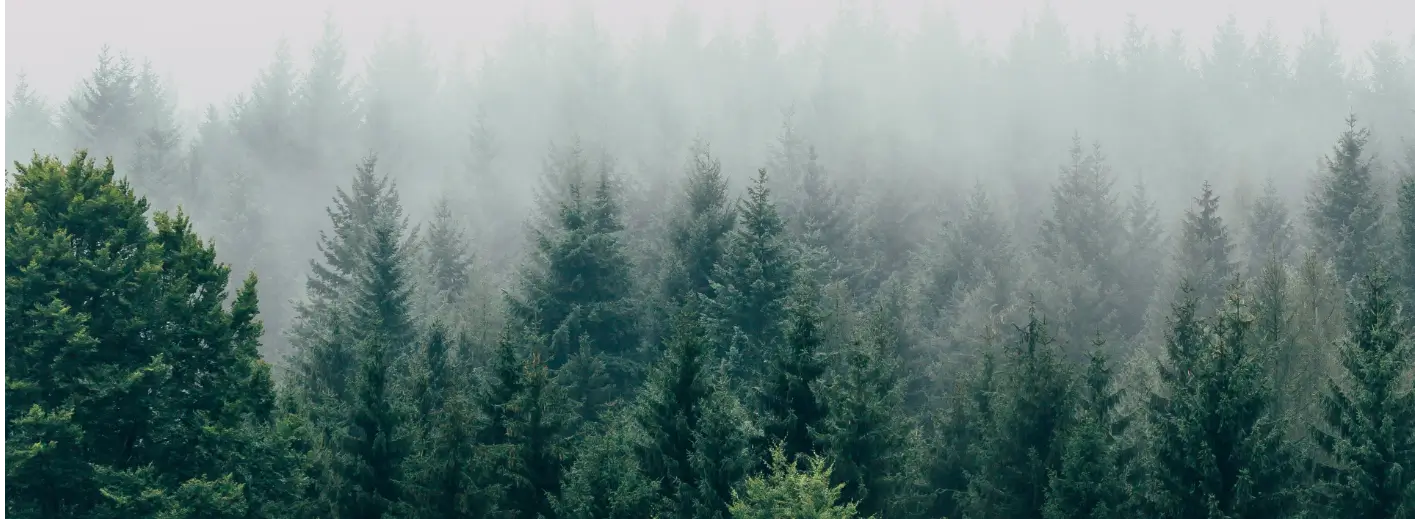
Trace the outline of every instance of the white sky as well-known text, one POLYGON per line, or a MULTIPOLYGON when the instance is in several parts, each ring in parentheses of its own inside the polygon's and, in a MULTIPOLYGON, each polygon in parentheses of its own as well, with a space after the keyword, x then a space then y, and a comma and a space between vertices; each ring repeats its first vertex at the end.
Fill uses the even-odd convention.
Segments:
MULTIPOLYGON (((562 18, 576 2, 593 6, 602 24, 625 38, 638 34, 647 25, 661 25, 677 5, 684 4, 703 15, 709 30, 725 17, 744 28, 762 11, 775 21, 782 41, 789 41, 807 27, 822 28, 845 0, 386 0, 246 0, 237 2, 201 0, 6 0, 6 93, 11 92, 17 72, 27 72, 30 83, 54 101, 63 96, 93 67, 99 48, 105 43, 140 58, 148 58, 178 86, 180 104, 187 109, 222 101, 247 88, 259 69, 268 63, 278 38, 289 38, 297 59, 305 56, 319 32, 325 11, 333 9, 354 60, 363 57, 384 28, 411 20, 422 28, 441 57, 449 57, 458 44, 472 50, 501 40, 509 23, 522 16, 562 18)), ((1305 27, 1314 27, 1321 11, 1326 10, 1349 54, 1362 51, 1369 42, 1388 33, 1405 43, 1415 31, 1415 0, 1052 0, 1052 5, 1076 36, 1089 43, 1094 32, 1112 34, 1122 28, 1126 13, 1135 13, 1142 23, 1159 30, 1183 29, 1191 42, 1207 41, 1214 28, 1233 12, 1250 35, 1270 19, 1289 42, 1296 42, 1305 27)), ((927 5, 950 7, 966 31, 991 41, 1005 40, 1027 11, 1038 12, 1046 0, 876 0, 899 28, 912 30, 912 15, 927 5)))

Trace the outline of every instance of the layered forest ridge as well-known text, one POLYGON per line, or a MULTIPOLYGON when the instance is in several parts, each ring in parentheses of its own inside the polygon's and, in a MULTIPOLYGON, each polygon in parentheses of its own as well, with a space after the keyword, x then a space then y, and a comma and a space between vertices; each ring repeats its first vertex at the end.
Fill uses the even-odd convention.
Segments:
POLYGON ((389 32, 365 62, 352 64, 333 18, 312 50, 282 46, 244 94, 206 110, 198 126, 179 124, 174 91, 143 57, 103 48, 91 73, 66 99, 17 84, 6 108, 5 292, 6 512, 12 518, 1086 518, 1415 518, 1415 323, 1403 305, 1415 303, 1415 38, 1393 35, 1350 57, 1325 23, 1293 43, 1222 20, 1213 41, 1198 45, 1131 21, 1119 41, 1084 45, 1049 11, 1024 22, 1001 53, 966 40, 955 19, 934 13, 905 32, 864 11, 843 13, 822 32, 786 46, 765 19, 744 32, 708 31, 684 13, 665 30, 617 47, 584 11, 559 28, 527 23, 477 65, 444 65, 416 30, 389 32))

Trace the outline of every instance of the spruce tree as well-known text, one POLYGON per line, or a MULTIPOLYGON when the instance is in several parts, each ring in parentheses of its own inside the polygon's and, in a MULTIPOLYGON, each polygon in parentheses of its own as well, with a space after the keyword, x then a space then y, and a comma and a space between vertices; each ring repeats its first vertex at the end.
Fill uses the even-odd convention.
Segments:
POLYGON ((1247 265, 1249 272, 1255 273, 1271 262, 1283 264, 1291 260, 1296 245, 1293 226, 1287 207, 1277 192, 1276 180, 1270 176, 1265 183, 1263 193, 1253 204, 1247 223, 1247 265))
POLYGON ((665 281, 666 294, 671 300, 698 294, 712 299, 711 277, 714 267, 724 253, 726 237, 736 224, 736 214, 729 205, 726 192, 727 184, 721 173, 720 161, 712 156, 706 143, 696 142, 691 150, 692 156, 683 196, 683 204, 669 224, 669 244, 682 271, 669 274, 673 277, 665 281))
POLYGON ((1253 518, 1284 517, 1293 510, 1293 469, 1290 449, 1271 410, 1272 395, 1260 352, 1253 345, 1251 315, 1235 285, 1224 308, 1213 320, 1213 326, 1204 326, 1196 315, 1197 300, 1187 285, 1181 292, 1166 341, 1166 357, 1160 368, 1160 389, 1151 397, 1150 418, 1154 436, 1151 454, 1154 464, 1148 505, 1155 516, 1170 518, 1230 517, 1253 518))
POLYGON ((620 407, 611 410, 601 423, 591 424, 585 431, 585 438, 576 444, 575 461, 568 471, 561 494, 555 503, 556 513, 561 519, 634 519, 652 517, 660 502, 660 484, 648 478, 640 467, 636 449, 641 443, 642 433, 632 423, 632 409, 620 407))
POLYGON ((1125 224, 1124 259, 1126 263, 1126 283, 1123 289, 1127 297, 1126 311, 1120 316, 1121 328, 1129 337, 1144 327, 1144 314, 1155 294, 1162 263, 1166 258, 1163 249, 1164 233, 1155 204, 1149 193, 1147 185, 1142 181, 1136 183, 1124 209, 1125 224))
POLYGON ((566 464, 568 431, 571 418, 565 393, 554 381, 538 351, 533 351, 522 364, 521 389, 503 409, 506 414, 506 461, 496 477, 506 493, 500 507, 516 517, 533 517, 556 518, 551 502, 560 494, 566 464))
POLYGON ((931 461, 928 465, 928 481, 936 491, 927 514, 931 517, 963 517, 968 503, 969 480, 982 472, 981 461, 985 440, 990 433, 998 387, 996 363, 991 352, 985 352, 963 372, 935 417, 927 423, 931 438, 931 461))
POLYGON ((837 369, 826 386, 824 394, 828 415, 816 434, 822 444, 833 467, 833 482, 843 484, 842 496, 846 501, 858 503, 859 514, 867 516, 907 516, 916 513, 923 500, 920 492, 923 481, 919 463, 920 443, 912 433, 916 422, 905 412, 902 386, 897 367, 903 360, 896 357, 890 334, 874 326, 844 351, 837 369))
POLYGON ((19 73, 16 78, 13 92, 6 103, 5 124, 9 130, 6 135, 5 150, 5 170, 11 174, 15 173, 15 163, 28 161, 35 153, 48 153, 58 146, 57 135, 52 108, 30 86, 25 73, 19 73))
POLYGON ((709 309, 718 326, 718 335, 735 354, 732 359, 739 374, 758 373, 767 354, 782 337, 781 325, 793 277, 794 264, 790 252, 783 222, 770 195, 766 170, 761 169, 747 196, 739 202, 737 227, 729 234, 726 252, 714 269, 711 284, 715 297, 709 309))
POLYGON ((100 52, 97 66, 79 89, 67 100, 61 119, 66 143, 88 151, 94 157, 110 157, 123 164, 127 164, 132 150, 132 136, 138 132, 136 81, 137 77, 132 60, 125 54, 114 55, 106 45, 100 52))
POLYGON ((1196 200, 1199 209, 1186 211, 1177 259, 1180 276, 1189 283, 1200 302, 1202 316, 1221 305, 1225 287, 1237 270, 1231 256, 1233 247, 1226 224, 1218 213, 1219 198, 1207 181, 1202 185, 1201 195, 1196 200))
POLYGON ((1399 179, 1396 204, 1395 223, 1395 260, 1393 276, 1403 292, 1402 301, 1408 304, 1415 303, 1415 141, 1408 146, 1409 154, 1407 170, 1399 179))
POLYGON ((254 279, 250 277, 227 308, 228 267, 216 261, 216 251, 193 232, 185 215, 158 213, 148 220, 146 199, 135 196, 128 182, 116 179, 111 161, 100 168, 82 151, 66 164, 50 156, 20 167, 6 190, 6 450, 8 477, 7 514, 18 517, 125 517, 193 514, 229 518, 283 507, 291 496, 268 483, 289 477, 291 455, 272 429, 272 389, 268 369, 256 353, 260 328, 254 279))
POLYGON ((1355 116, 1346 119, 1347 129, 1340 137, 1331 154, 1323 159, 1323 167, 1316 188, 1308 197, 1308 218, 1313 237, 1313 248, 1334 261, 1339 281, 1344 284, 1352 282, 1356 276, 1368 271, 1374 260, 1381 257, 1380 242, 1383 207, 1372 172, 1373 164, 1366 150, 1369 134, 1366 128, 1357 129, 1355 116))
POLYGON ((1415 467, 1415 393, 1411 392, 1410 375, 1415 364, 1408 328, 1388 275, 1378 270, 1363 276, 1360 294, 1350 318, 1348 336, 1338 345, 1341 371, 1329 379, 1321 400, 1323 412, 1321 423, 1313 428, 1319 450, 1319 481, 1315 487, 1317 502, 1324 513, 1336 517, 1397 518, 1415 513, 1415 477, 1408 468, 1415 467))
POLYGON ((1136 450, 1127 444, 1126 434, 1131 421, 1129 416, 1120 416, 1117 407, 1124 392, 1113 387, 1112 367, 1098 347, 1087 367, 1075 417, 1058 440, 1061 457, 1058 468, 1051 472, 1043 516, 1048 519, 1083 517, 1096 519, 1134 517, 1139 498, 1134 483, 1136 450))
POLYGON ((1042 517, 1047 495, 1049 474, 1061 468, 1062 454, 1061 439, 1069 424, 1075 391, 1069 367, 1057 356, 1047 323, 1032 308, 1025 326, 1018 328, 1018 340, 1008 349, 997 400, 993 404, 993 417, 981 450, 979 474, 970 481, 966 510, 969 517, 1042 517))
POLYGON ((791 459, 786 456, 783 449, 779 446, 772 449, 768 473, 764 475, 754 475, 747 480, 741 493, 734 493, 734 501, 730 508, 731 516, 736 519, 765 519, 776 518, 799 519, 853 519, 858 517, 855 503, 839 503, 843 485, 832 483, 830 466, 819 456, 791 459))
POLYGON ((358 354, 359 368, 350 419, 340 455, 339 481, 348 486, 341 490, 340 515, 344 517, 375 519, 398 514, 404 505, 403 468, 410 437, 406 420, 395 402, 395 390, 393 386, 393 362, 395 346, 386 335, 366 336, 361 342, 358 354))
POLYGON ((602 170, 590 193, 586 181, 588 163, 584 161, 578 148, 573 148, 555 158, 555 169, 548 173, 561 177, 549 188, 563 191, 561 195, 547 193, 542 210, 554 210, 540 215, 544 222, 533 230, 534 249, 531 261, 522 271, 519 290, 508 297, 511 315, 534 333, 550 338, 551 344, 545 360, 551 369, 559 369, 586 340, 591 350, 604 353, 607 366, 616 383, 628 382, 638 375, 638 318, 633 310, 630 265, 618 236, 622 229, 616 192, 608 171, 602 170))
POLYGON ((799 282, 791 301, 785 340, 770 354, 758 397, 763 433, 757 452, 763 462, 767 462, 770 448, 780 448, 792 460, 823 453, 816 436, 828 413, 820 394, 822 380, 827 368, 816 291, 811 290, 811 281, 806 279, 799 282))
POLYGON ((750 438, 737 403, 725 385, 724 375, 709 368, 712 356, 702 327, 690 306, 679 311, 674 317, 665 355, 651 371, 647 384, 634 404, 633 421, 645 436, 635 450, 644 479, 658 483, 659 515, 688 518, 725 517, 731 496, 730 491, 744 478, 753 465, 748 442, 750 438))
POLYGON ((430 277, 430 286, 436 302, 450 307, 459 304, 468 294, 473 262, 471 247, 464 228, 457 222, 450 205, 450 199, 444 196, 438 199, 434 207, 432 219, 423 238, 425 267, 430 277))
POLYGON ((130 172, 134 185, 152 197, 160 207, 174 207, 190 199, 196 186, 188 179, 179 178, 184 172, 180 147, 181 129, 176 120, 174 101, 162 84, 162 80, 153 69, 151 62, 144 62, 134 82, 134 128, 135 134, 130 172))

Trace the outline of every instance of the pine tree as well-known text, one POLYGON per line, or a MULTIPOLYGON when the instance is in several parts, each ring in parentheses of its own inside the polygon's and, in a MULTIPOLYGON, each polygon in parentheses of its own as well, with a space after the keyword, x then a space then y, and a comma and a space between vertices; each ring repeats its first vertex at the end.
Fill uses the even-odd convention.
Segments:
POLYGON ((921 500, 922 474, 917 456, 920 452, 918 438, 910 434, 916 423, 903 410, 903 389, 897 367, 902 360, 895 357, 890 335, 876 326, 865 332, 864 340, 857 341, 844 351, 838 369, 826 386, 824 394, 828 415, 816 434, 833 466, 833 482, 845 485, 842 494, 847 501, 858 503, 859 514, 867 516, 906 516, 914 514, 921 500))
POLYGON ((736 214, 728 204, 726 180, 722 176, 720 162, 712 156, 706 143, 696 142, 691 150, 692 158, 685 188, 683 205, 669 225, 669 243, 682 272, 671 272, 672 279, 665 280, 667 296, 672 299, 684 297, 688 294, 697 293, 712 299, 711 277, 714 267, 723 255, 726 237, 736 224, 736 214))
POLYGON ((1295 248, 1294 231, 1287 207, 1278 194, 1275 179, 1270 176, 1265 183, 1263 194, 1256 200, 1248 217, 1247 228, 1247 265, 1250 272, 1255 273, 1270 262, 1284 264, 1292 258, 1295 248))
POLYGON ((395 344, 385 335, 371 335, 361 341, 357 359, 360 364, 348 430, 343 440, 340 471, 341 481, 347 487, 341 491, 340 515, 344 517, 378 518, 398 514, 406 494, 402 484, 404 459, 407 455, 409 433, 406 420, 396 405, 392 377, 395 344))
POLYGON ((966 514, 971 517, 1042 517, 1048 489, 1048 474, 1061 468, 1062 452, 1060 441, 1071 420, 1070 409, 1075 398, 1071 372, 1056 354, 1047 322, 1037 315, 1035 308, 1030 311, 1027 325, 1018 328, 1018 340, 1008 351, 998 396, 993 408, 994 414, 981 450, 980 471, 969 485, 966 514))
POLYGON ((1347 117, 1347 129, 1340 137, 1331 154, 1322 161, 1324 169, 1315 190, 1308 198, 1308 216, 1313 235, 1313 248, 1334 260, 1339 281, 1344 284, 1352 281, 1354 277, 1367 271, 1381 255, 1380 246, 1382 206, 1372 174, 1372 163, 1366 152, 1369 131, 1363 128, 1358 130, 1355 116, 1347 117))
POLYGON ((567 434, 571 419, 564 392, 554 381, 539 352, 532 352, 522 365, 521 389, 504 408, 507 415, 506 429, 507 463, 500 471, 498 479, 506 490, 506 495, 500 507, 518 517, 543 517, 550 519, 556 517, 551 504, 561 489, 567 451, 567 434))
POLYGON ((858 517, 855 503, 839 504, 843 485, 831 483, 831 469, 822 457, 814 456, 803 459, 789 459, 779 445, 771 451, 770 469, 765 476, 754 475, 747 480, 744 491, 740 494, 734 493, 734 501, 729 511, 734 519, 763 519, 776 518, 799 519, 852 519, 858 517), (806 467, 803 472, 801 465, 806 467))
POLYGON ((162 207, 175 207, 184 201, 189 200, 196 187, 190 180, 181 178, 183 167, 180 147, 181 129, 176 120, 174 103, 157 73, 153 70, 151 62, 144 62, 134 82, 135 96, 133 129, 136 134, 134 141, 130 176, 134 179, 135 186, 147 193, 162 207))
POLYGON ((20 168, 6 190, 6 388, 7 474, 16 478, 8 489, 7 514, 18 517, 119 517, 199 514, 211 517, 242 517, 253 510, 278 509, 286 496, 266 482, 293 476, 279 471, 290 458, 271 428, 272 390, 268 369, 255 352, 260 330, 254 279, 249 277, 227 309, 228 267, 216 261, 216 251, 193 232, 185 215, 160 213, 147 220, 148 201, 135 195, 127 181, 117 180, 111 160, 100 168, 81 151, 68 163, 38 156, 20 168))
POLYGON ((1415 140, 1408 147, 1407 170, 1399 179, 1395 220, 1395 256, 1396 260, 1394 276, 1403 291, 1402 301, 1415 304, 1415 140))
POLYGON ((455 306, 466 296, 469 289, 473 262, 471 248, 464 229, 457 222, 451 209, 449 197, 444 196, 439 198, 434 207, 433 217, 427 228, 426 235, 423 240, 426 245, 424 251, 425 265, 431 279, 431 288, 437 301, 444 305, 455 306))
POLYGON ((1178 266, 1180 274, 1192 287, 1196 296, 1200 298, 1201 314, 1207 314, 1208 309, 1217 308, 1224 295, 1225 284, 1231 280, 1237 269, 1231 257, 1233 248, 1226 225, 1218 212, 1219 197, 1215 195, 1209 183, 1204 182, 1200 196, 1196 201, 1199 209, 1186 211, 1179 251, 1178 266))
POLYGON ((963 372, 937 417, 928 422, 932 438, 928 480, 936 490, 932 505, 928 510, 929 517, 963 517, 968 501, 969 480, 982 472, 981 456, 985 439, 990 431, 994 413, 998 380, 993 353, 984 351, 976 362, 963 372))
POLYGON ((811 280, 799 281, 788 310, 788 326, 785 339, 777 349, 771 352, 759 392, 759 415, 762 422, 763 435, 757 452, 764 462, 769 459, 769 448, 781 448, 791 460, 805 460, 804 456, 822 454, 823 450, 815 435, 823 424, 828 413, 819 391, 827 367, 817 300, 819 296, 811 287, 811 280))
POLYGON ((1186 286, 1181 292, 1166 342, 1167 357, 1160 367, 1160 390, 1151 397, 1150 417, 1154 435, 1151 455, 1155 464, 1149 496, 1152 515, 1169 518, 1232 517, 1258 518, 1283 517, 1292 510, 1294 464, 1280 427, 1270 412, 1272 398, 1259 350, 1253 349, 1252 319, 1236 286, 1210 328, 1197 320, 1195 294, 1186 286))
POLYGON ((1329 378, 1326 391, 1322 396, 1323 416, 1319 426, 1313 429, 1321 455, 1317 460, 1322 468, 1316 490, 1319 503, 1330 516, 1384 518, 1405 517, 1415 512, 1415 478, 1406 467, 1415 467, 1415 393, 1411 392, 1410 375, 1415 358, 1407 327, 1387 274, 1379 270, 1363 276, 1360 295, 1350 319, 1348 337, 1339 344, 1341 375, 1329 378))
MULTIPOLYGON (((359 326, 376 325, 381 323, 355 320, 351 306, 367 287, 358 286, 360 277, 380 284, 386 292, 365 294, 369 297, 388 297, 389 308, 362 306, 365 316, 385 310, 389 311, 387 327, 398 337, 406 338, 409 331, 405 317, 399 317, 394 307, 406 302, 405 267, 403 263, 411 246, 401 234, 405 225, 396 190, 386 178, 375 175, 376 159, 370 155, 357 169, 351 190, 338 189, 333 206, 328 210, 333 235, 321 232, 319 246, 324 261, 310 261, 311 274, 306 283, 307 299, 297 305, 291 340, 296 349, 293 361, 299 386, 312 395, 327 392, 334 402, 347 402, 347 382, 356 366, 355 353, 351 347, 359 326), (384 243, 375 243, 376 229, 382 227, 384 243), (379 258, 380 264, 376 267, 370 264, 370 258, 379 258), (372 254, 376 245, 384 248, 372 254)), ((408 342, 396 342, 401 347, 408 342)))
POLYGON ((66 135, 65 143, 88 150, 93 157, 113 157, 118 163, 127 164, 132 148, 131 138, 137 131, 137 114, 136 73, 131 59, 125 54, 114 56, 106 45, 100 52, 97 66, 78 91, 69 98, 61 116, 61 124, 66 135))
POLYGON ((723 382, 723 375, 708 368, 712 352, 691 306, 681 310, 675 315, 665 354, 652 371, 634 406, 633 421, 646 437, 635 448, 644 479, 658 482, 660 516, 704 518, 725 516, 733 488, 744 478, 753 465, 742 413, 723 382))
POLYGON ((5 124, 8 129, 5 145, 5 171, 14 173, 15 163, 28 161, 36 153, 49 153, 59 145, 51 107, 30 87, 26 74, 22 73, 17 75, 13 93, 6 103, 5 124))
POLYGON ((716 295, 710 310, 720 329, 719 334, 735 352, 735 369, 740 373, 756 373, 767 355, 782 336, 780 324, 783 320, 786 300, 792 283, 794 265, 784 233, 784 224, 771 198, 766 170, 762 169, 753 185, 748 188, 748 197, 739 202, 737 227, 729 234, 727 249, 714 269, 711 285, 716 295))
POLYGON ((556 157, 555 169, 548 173, 561 177, 563 184, 550 184, 550 189, 563 191, 562 195, 546 192, 542 211, 555 210, 539 215, 546 221, 533 231, 534 250, 531 263, 521 272, 519 292, 508 298, 511 315, 535 333, 550 338, 552 344, 545 361, 553 369, 559 369, 586 339, 592 351, 603 352, 612 377, 618 385, 632 380, 640 369, 638 362, 638 326, 631 299, 630 263, 617 236, 622 229, 614 185, 607 169, 602 169, 592 193, 585 193, 587 165, 577 146, 556 157))
POLYGON ((1119 415, 1118 405, 1124 391, 1113 388, 1113 372, 1105 356, 1098 347, 1087 367, 1076 416, 1059 438, 1058 446, 1061 452, 1059 467, 1050 473, 1049 484, 1043 516, 1048 519, 1084 517, 1097 519, 1135 517, 1138 497, 1133 485, 1135 450, 1125 443, 1131 417, 1119 415))
POLYGON ((1124 209, 1126 238, 1124 247, 1127 270, 1126 284, 1123 289, 1127 297, 1127 311, 1121 315, 1121 330, 1129 336, 1137 332, 1144 326, 1144 314, 1154 296, 1160 270, 1165 257, 1162 247, 1164 234, 1154 200, 1150 197, 1147 185, 1141 181, 1136 183, 1124 209))
POLYGON ((656 508, 660 502, 658 482, 649 480, 639 465, 636 449, 641 443, 640 432, 632 424, 632 408, 617 408, 610 411, 601 423, 591 424, 584 440, 576 444, 574 462, 567 473, 562 492, 555 503, 556 513, 561 519, 637 519, 653 516, 656 508))

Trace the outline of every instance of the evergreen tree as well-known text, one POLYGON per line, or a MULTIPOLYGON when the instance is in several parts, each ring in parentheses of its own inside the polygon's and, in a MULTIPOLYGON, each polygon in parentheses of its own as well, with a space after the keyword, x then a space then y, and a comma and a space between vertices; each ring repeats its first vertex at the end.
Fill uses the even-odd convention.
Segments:
POLYGON ((437 301, 444 305, 453 306, 462 301, 469 289, 473 260, 470 244, 465 231, 456 221, 450 206, 450 199, 445 196, 439 198, 434 207, 433 217, 427 228, 426 235, 423 240, 426 245, 424 252, 425 264, 431 279, 431 288, 437 301))
POLYGON ((979 183, 975 185, 965 207, 963 216, 957 221, 946 224, 932 258, 925 267, 927 272, 923 290, 927 292, 925 311, 939 315, 928 315, 931 326, 937 330, 947 330, 966 309, 959 307, 972 292, 991 283, 995 284, 982 300, 972 301, 984 304, 1005 304, 1016 273, 1016 267, 1010 233, 1005 224, 998 217, 983 185, 979 183))
POLYGON ((1154 296, 1161 265, 1166 258, 1163 249, 1164 234, 1154 200, 1150 197, 1146 183, 1137 182, 1126 204, 1124 211, 1126 237, 1124 251, 1127 268, 1126 284, 1123 289, 1127 297, 1126 311, 1120 317, 1123 331, 1128 335, 1135 333, 1143 327, 1144 314, 1154 296))
POLYGON ((1231 257, 1233 248, 1226 224, 1218 213, 1219 197, 1215 195, 1209 183, 1204 182, 1200 197, 1196 199, 1199 209, 1186 211, 1178 254, 1178 266, 1181 277, 1189 283, 1200 302, 1202 315, 1208 314, 1209 309, 1217 308, 1224 295, 1225 284, 1231 280, 1237 269, 1231 257))
POLYGON ((821 457, 816 456, 794 460, 788 459, 779 445, 771 451, 770 470, 765 476, 754 475, 746 481, 744 491, 740 494, 734 493, 734 501, 730 509, 733 519, 763 519, 776 518, 799 519, 851 519, 858 517, 855 503, 838 504, 844 485, 831 483, 831 469, 821 457), (804 471, 799 468, 803 463, 806 467, 804 471))
POLYGON ((635 449, 644 478, 658 483, 659 515, 688 518, 725 517, 732 492, 753 466, 748 442, 750 438, 739 406, 724 384, 723 375, 709 369, 711 354, 692 307, 686 307, 675 315, 665 355, 654 368, 634 407, 633 420, 645 436, 635 449))
POLYGON ((722 176, 720 162, 711 155, 707 144, 698 141, 691 150, 692 159, 685 189, 683 205, 669 225, 669 243, 682 272, 672 274, 674 278, 665 281, 668 298, 679 298, 695 292, 712 299, 711 277, 713 269, 724 253, 726 237, 736 222, 736 214, 728 204, 726 180, 722 176))
POLYGON ((805 460, 804 456, 822 454, 822 447, 815 436, 827 415, 827 410, 819 393, 821 380, 827 368, 823 350, 824 340, 820 326, 821 317, 817 305, 818 294, 811 288, 810 279, 799 282, 788 311, 788 329, 781 347, 771 352, 759 392, 759 414, 762 420, 763 434, 758 452, 764 462, 768 460, 769 448, 780 448, 790 460, 805 460))
POLYGON ((1263 194, 1254 203, 1247 221, 1248 240, 1247 266, 1250 272, 1255 273, 1271 262, 1284 264, 1291 259, 1295 248, 1294 231, 1287 207, 1277 192, 1277 186, 1274 177, 1269 177, 1265 183, 1263 194))
POLYGON ((782 336, 780 325, 783 321, 786 300, 792 283, 794 266, 782 220, 770 195, 766 170, 762 169, 753 185, 748 188, 748 197, 739 202, 737 227, 729 234, 726 252, 714 269, 711 284, 715 297, 710 309, 720 329, 719 336, 727 340, 735 354, 735 368, 741 373, 757 373, 766 357, 782 336))
POLYGON ((403 504, 405 491, 402 487, 403 463, 407 453, 409 433, 406 420, 396 405, 392 377, 395 344, 386 335, 378 334, 363 338, 358 354, 359 368, 350 420, 340 457, 340 481, 348 487, 341 489, 340 516, 358 518, 378 518, 397 515, 403 504))
POLYGON ((998 381, 995 362, 991 352, 984 352, 971 369, 963 372, 937 417, 930 421, 932 461, 929 465, 929 483, 936 489, 932 505, 928 510, 930 517, 963 517, 968 501, 969 480, 981 473, 981 454, 993 420, 998 381))
POLYGON ((5 170, 10 173, 15 173, 14 163, 28 161, 35 153, 48 153, 59 145, 51 107, 30 87, 26 74, 20 73, 16 78, 13 93, 7 101, 5 115, 5 125, 8 130, 5 145, 5 170))
POLYGON ((557 515, 563 519, 637 519, 652 516, 659 502, 659 482, 649 480, 641 469, 635 449, 641 442, 638 430, 632 425, 631 408, 617 408, 600 423, 591 425, 584 440, 576 444, 575 461, 566 476, 562 492, 555 504, 557 515))
POLYGON ((867 330, 864 340, 857 341, 842 352, 841 363, 823 392, 828 414, 817 434, 833 467, 833 482, 843 484, 842 496, 848 501, 858 503, 859 514, 867 516, 908 516, 916 513, 921 500, 922 472, 918 464, 919 441, 912 433, 916 423, 904 411, 903 390, 897 367, 901 361, 893 355, 895 350, 889 334, 875 326, 867 330))
POLYGON ((551 369, 558 369, 587 340, 592 351, 605 352, 607 365, 615 382, 628 382, 638 373, 638 326, 631 299, 630 263, 617 236, 622 229, 616 192, 607 171, 602 169, 592 194, 585 193, 585 176, 588 166, 577 147, 556 158, 559 162, 551 173, 562 177, 564 184, 552 184, 552 189, 564 189, 564 196, 548 195, 544 202, 556 212, 541 214, 547 224, 533 230, 534 251, 531 262, 522 272, 519 293, 508 298, 511 314, 533 332, 550 338, 552 344, 546 360, 551 369))
POLYGON ((567 452, 567 433, 571 417, 563 390, 555 383, 539 352, 532 352, 523 364, 520 390, 503 409, 507 413, 506 464, 499 472, 498 479, 506 490, 506 495, 500 507, 517 517, 543 517, 549 519, 556 517, 551 504, 561 490, 567 452))
POLYGON ((1409 147, 1408 170, 1399 179, 1397 195, 1395 219, 1395 256, 1396 260, 1394 277, 1403 291, 1402 300, 1407 303, 1415 303, 1415 140, 1409 147))
POLYGON ((1385 518, 1406 517, 1415 512, 1415 478, 1406 467, 1415 467, 1415 393, 1411 393, 1410 374, 1415 363, 1407 326, 1387 275, 1379 270, 1363 276, 1358 302, 1349 322, 1348 337, 1339 344, 1341 375, 1330 378, 1322 398, 1323 419, 1314 431, 1321 454, 1317 461, 1321 465, 1320 480, 1315 489, 1324 511, 1331 516, 1385 518))
POLYGON ((272 429, 272 389, 268 367, 258 358, 255 342, 260 333, 254 279, 250 277, 226 308, 229 267, 216 262, 214 249, 193 233, 185 216, 158 213, 148 221, 146 199, 135 196, 127 181, 116 180, 112 161, 100 168, 81 151, 68 163, 38 156, 20 168, 6 190, 6 449, 8 485, 7 514, 16 517, 106 517, 169 516, 243 517, 252 512, 281 509, 291 496, 268 483, 288 478, 290 454, 272 429))
POLYGON ((1191 288, 1183 287, 1166 342, 1166 359, 1160 367, 1160 387, 1151 400, 1154 469, 1149 497, 1153 515, 1169 518, 1230 517, 1256 518, 1283 517, 1292 510, 1293 464, 1280 427, 1270 412, 1272 398, 1259 350, 1253 349, 1252 324, 1244 299, 1235 289, 1211 328, 1203 325, 1196 316, 1197 302, 1191 288))
MULTIPOLYGON (((354 320, 352 305, 359 296, 386 297, 389 308, 362 306, 364 313, 389 310, 389 330, 400 339, 407 339, 407 317, 399 317, 394 306, 405 304, 407 286, 403 285, 405 273, 403 262, 410 245, 401 234, 404 223, 397 193, 386 177, 375 176, 376 159, 370 155, 357 169, 351 190, 338 189, 329 213, 332 235, 321 232, 319 246, 324 261, 310 261, 311 274, 306 283, 307 299, 296 306, 297 315, 291 330, 291 340, 296 349, 293 361, 299 386, 312 396, 325 392, 336 402, 347 402, 347 382, 356 366, 355 353, 351 347, 359 326, 379 325, 375 322, 354 320), (392 291, 364 294, 358 283, 360 277, 382 285, 378 288, 392 291), (384 243, 375 243, 376 229, 382 227, 384 243), (369 264, 371 258, 378 258, 381 263, 375 266, 369 264), (373 253, 376 245, 384 248, 373 253)), ((397 341, 399 348, 409 343, 397 341)))
POLYGON ((1048 519, 1084 517, 1096 519, 1134 517, 1138 510, 1134 509, 1138 499, 1133 484, 1135 450, 1125 443, 1131 417, 1119 415, 1118 405, 1124 391, 1113 388, 1113 372, 1103 353, 1097 351, 1092 357, 1086 371, 1076 416, 1057 442, 1061 452, 1059 467, 1051 473, 1043 516, 1048 519))
POLYGON ((135 186, 147 193, 163 207, 174 207, 189 199, 196 186, 187 179, 178 178, 184 173, 181 154, 181 129, 176 120, 174 103, 152 66, 151 62, 144 62, 134 82, 135 96, 133 129, 136 134, 130 168, 135 186))
POLYGON ((136 82, 137 76, 131 59, 125 54, 114 56, 106 45, 100 52, 97 66, 79 89, 68 100, 60 119, 66 136, 66 143, 87 150, 95 157, 110 157, 123 164, 127 164, 133 144, 132 137, 138 130, 136 82))
POLYGON ((1056 355, 1047 323, 1032 309, 1026 326, 1018 328, 1018 340, 1008 351, 993 417, 981 450, 980 470, 969 486, 966 515, 970 517, 1042 517, 1048 489, 1048 475, 1062 467, 1062 436, 1069 424, 1074 394, 1070 370, 1056 355))
POLYGON ((1344 284, 1352 281, 1354 277, 1367 271, 1373 265, 1372 261, 1381 257, 1380 245, 1382 205, 1372 173, 1372 161, 1365 153, 1369 134, 1367 129, 1357 129, 1355 116, 1347 117, 1347 129, 1341 136, 1330 155, 1323 159, 1324 168, 1315 191, 1308 198, 1308 216, 1313 236, 1313 248, 1334 260, 1339 281, 1344 284))

